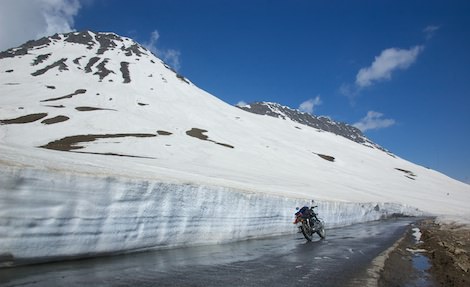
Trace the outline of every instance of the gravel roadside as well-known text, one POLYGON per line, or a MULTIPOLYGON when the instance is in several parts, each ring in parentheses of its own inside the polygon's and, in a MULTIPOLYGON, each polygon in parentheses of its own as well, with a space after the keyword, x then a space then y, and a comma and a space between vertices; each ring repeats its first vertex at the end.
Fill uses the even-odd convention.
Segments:
POLYGON ((432 218, 418 222, 413 225, 399 242, 396 248, 390 252, 381 271, 378 286, 384 287, 393 286, 448 286, 465 287, 470 286, 470 227, 465 225, 436 223, 432 218))

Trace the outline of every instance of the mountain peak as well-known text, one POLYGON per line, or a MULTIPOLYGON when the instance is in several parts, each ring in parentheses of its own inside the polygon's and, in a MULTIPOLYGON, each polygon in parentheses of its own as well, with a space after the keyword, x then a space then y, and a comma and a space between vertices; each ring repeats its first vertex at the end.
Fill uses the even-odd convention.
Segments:
MULTIPOLYGON (((128 84, 135 78, 130 72, 129 66, 139 64, 139 70, 149 71, 149 76, 153 76, 152 71, 161 75, 162 80, 166 80, 155 64, 160 64, 174 73, 178 79, 190 85, 190 81, 178 74, 168 65, 159 59, 146 48, 129 38, 120 36, 114 33, 106 32, 94 32, 86 30, 85 31, 56 34, 51 36, 29 41, 18 47, 9 49, 0 53, 0 60, 4 60, 2 66, 8 68, 4 72, 15 74, 18 66, 26 66, 32 76, 42 76, 58 70, 59 75, 66 71, 69 78, 89 73, 101 81, 106 80, 110 82, 116 81, 128 84), (72 77, 69 72, 74 73, 72 77)), ((21 73, 24 77, 24 68, 21 73)))
POLYGON ((86 30, 85 31, 65 33, 42 38, 35 40, 31 40, 18 47, 9 49, 6 51, 0 53, 0 59, 25 55, 36 50, 49 46, 53 46, 60 42, 84 45, 88 50, 95 50, 97 55, 102 55, 107 51, 111 51, 117 48, 125 52, 128 57, 134 55, 138 57, 151 54, 147 49, 130 39, 125 37, 118 36, 117 34, 108 32, 101 32, 97 33, 86 30))

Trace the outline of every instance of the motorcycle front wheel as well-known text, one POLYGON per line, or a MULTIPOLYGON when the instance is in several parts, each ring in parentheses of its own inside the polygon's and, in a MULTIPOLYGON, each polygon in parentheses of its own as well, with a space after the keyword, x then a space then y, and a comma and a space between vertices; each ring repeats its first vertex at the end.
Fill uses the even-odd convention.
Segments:
POLYGON ((308 241, 312 241, 312 237, 313 233, 311 229, 307 224, 306 222, 302 222, 302 225, 300 227, 301 231, 304 236, 308 241))
POLYGON ((324 228, 323 226, 316 231, 316 232, 320 237, 321 239, 325 239, 326 235, 326 233, 324 228))

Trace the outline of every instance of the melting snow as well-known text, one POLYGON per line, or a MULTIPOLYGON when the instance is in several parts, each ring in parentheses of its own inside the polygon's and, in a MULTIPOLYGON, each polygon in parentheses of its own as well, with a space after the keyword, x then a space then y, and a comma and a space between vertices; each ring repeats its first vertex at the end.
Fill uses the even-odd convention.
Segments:
POLYGON ((414 234, 412 234, 415 239, 416 244, 417 243, 421 243, 422 242, 421 239, 422 233, 421 233, 419 228, 416 227, 412 229, 413 233, 414 234))

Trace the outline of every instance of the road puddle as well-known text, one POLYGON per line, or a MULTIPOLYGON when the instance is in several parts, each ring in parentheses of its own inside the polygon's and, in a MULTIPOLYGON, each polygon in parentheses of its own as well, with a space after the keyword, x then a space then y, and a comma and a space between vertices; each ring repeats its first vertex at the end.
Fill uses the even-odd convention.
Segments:
POLYGON ((405 249, 412 254, 412 265, 416 277, 411 284, 407 284, 406 286, 421 287, 430 287, 437 286, 433 280, 430 273, 428 272, 431 267, 431 263, 429 259, 426 255, 428 250, 418 248, 422 245, 423 241, 421 241, 421 232, 419 228, 416 227, 412 229, 413 233, 413 236, 415 240, 415 244, 414 249, 410 248, 405 249))
POLYGON ((419 253, 415 253, 413 256, 412 261, 413 268, 415 269, 417 277, 414 281, 412 285, 407 285, 409 286, 424 287, 435 286, 434 282, 431 280, 431 276, 429 272, 427 271, 430 269, 431 265, 429 260, 427 256, 424 255, 419 253))

